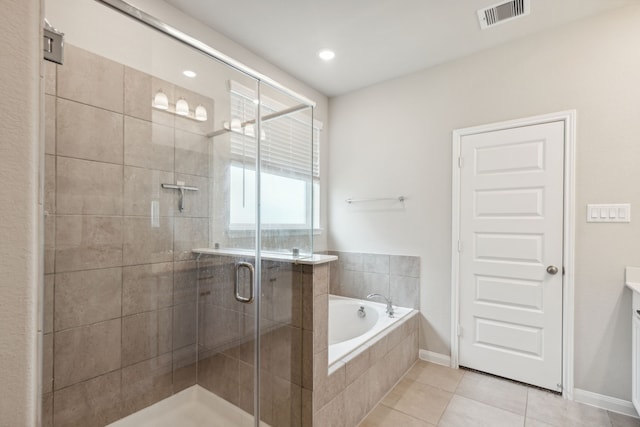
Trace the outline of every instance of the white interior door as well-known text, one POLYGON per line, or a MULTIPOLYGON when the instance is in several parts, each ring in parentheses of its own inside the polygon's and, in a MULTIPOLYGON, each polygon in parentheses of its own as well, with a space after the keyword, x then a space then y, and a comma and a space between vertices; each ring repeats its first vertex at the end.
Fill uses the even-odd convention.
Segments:
POLYGON ((558 391, 562 380, 563 190, 564 122, 559 121, 463 136, 461 140, 459 296, 459 365, 558 391))

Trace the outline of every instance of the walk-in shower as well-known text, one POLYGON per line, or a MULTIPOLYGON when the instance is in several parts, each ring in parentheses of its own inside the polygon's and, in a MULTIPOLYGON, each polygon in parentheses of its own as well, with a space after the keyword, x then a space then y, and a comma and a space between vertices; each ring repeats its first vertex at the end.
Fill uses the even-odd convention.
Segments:
POLYGON ((201 426, 242 425, 300 426, 308 398, 303 391, 303 306, 301 284, 305 275, 304 262, 312 253, 319 170, 318 160, 321 123, 314 119, 314 103, 123 1, 45 0, 47 20, 65 33, 64 65, 46 63, 45 234, 45 283, 43 365, 43 424, 56 426, 161 425, 201 426))

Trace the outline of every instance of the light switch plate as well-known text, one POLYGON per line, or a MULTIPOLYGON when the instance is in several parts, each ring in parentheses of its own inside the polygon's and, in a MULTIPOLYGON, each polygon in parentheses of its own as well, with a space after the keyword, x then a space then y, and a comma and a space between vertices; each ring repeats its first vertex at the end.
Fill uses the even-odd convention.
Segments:
POLYGON ((630 223, 630 204, 587 204, 587 222, 605 222, 630 223))

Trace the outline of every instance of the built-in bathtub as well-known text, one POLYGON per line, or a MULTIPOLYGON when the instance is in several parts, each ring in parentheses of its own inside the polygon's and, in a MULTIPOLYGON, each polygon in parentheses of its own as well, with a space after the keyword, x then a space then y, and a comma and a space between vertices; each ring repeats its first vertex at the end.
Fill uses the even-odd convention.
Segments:
POLYGON ((400 325, 406 321, 415 310, 408 308, 394 306, 394 316, 390 318, 386 311, 386 304, 379 303, 367 300, 361 300, 333 295, 329 295, 328 320, 328 359, 329 371, 338 362, 361 350, 400 325))

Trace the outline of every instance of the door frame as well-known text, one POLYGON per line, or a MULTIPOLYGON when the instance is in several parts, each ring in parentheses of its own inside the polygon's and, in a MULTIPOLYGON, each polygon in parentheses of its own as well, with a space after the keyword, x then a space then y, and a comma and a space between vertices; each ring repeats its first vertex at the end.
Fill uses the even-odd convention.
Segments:
POLYGON ((452 235, 451 246, 452 254, 451 287, 451 368, 459 368, 459 269, 460 263, 458 247, 460 236, 460 198, 461 172, 460 165, 461 143, 463 137, 475 134, 560 121, 564 122, 565 128, 564 142, 563 217, 563 261, 565 272, 563 279, 562 330, 562 394, 565 399, 573 400, 574 386, 574 259, 575 233, 575 170, 576 110, 568 110, 554 113, 453 130, 452 138, 452 235))

